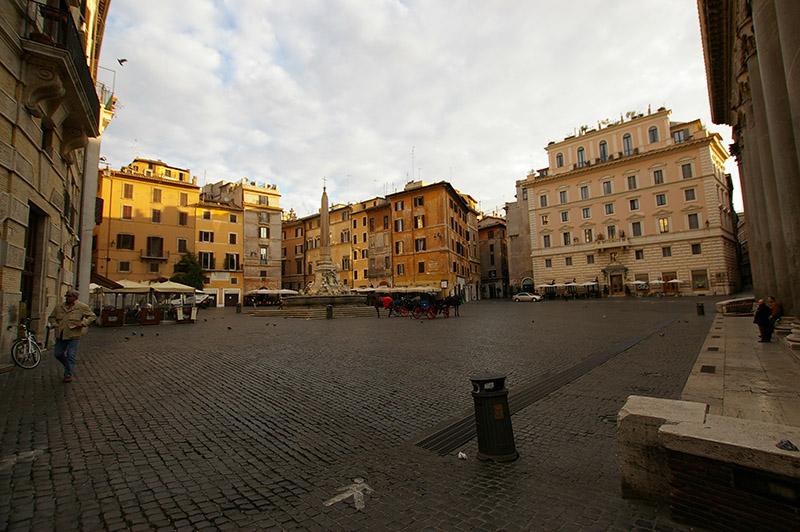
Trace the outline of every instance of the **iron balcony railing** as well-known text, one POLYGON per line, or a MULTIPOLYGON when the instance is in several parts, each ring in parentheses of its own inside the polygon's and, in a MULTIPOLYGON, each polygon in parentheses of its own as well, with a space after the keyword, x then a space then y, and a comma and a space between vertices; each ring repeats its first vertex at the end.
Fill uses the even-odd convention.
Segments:
POLYGON ((34 0, 29 0, 25 29, 25 38, 63 50, 69 55, 78 75, 80 83, 89 105, 90 117, 95 125, 99 123, 99 101, 94 82, 88 65, 83 41, 73 21, 72 16, 62 1, 60 7, 53 7, 34 0))
POLYGON ((169 251, 164 251, 163 249, 154 248, 150 249, 140 249, 140 255, 141 259, 150 260, 167 260, 169 257, 169 251))

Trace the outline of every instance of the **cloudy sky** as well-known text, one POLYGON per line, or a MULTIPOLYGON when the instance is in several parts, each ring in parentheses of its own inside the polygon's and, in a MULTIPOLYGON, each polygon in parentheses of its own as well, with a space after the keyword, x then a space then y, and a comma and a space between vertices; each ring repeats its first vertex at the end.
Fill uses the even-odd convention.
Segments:
POLYGON ((673 110, 673 120, 700 119, 730 142, 729 128, 711 124, 696 4, 696 0, 285 0, 113 0, 104 37, 102 65, 114 70, 119 112, 103 137, 102 154, 113 168, 125 165, 137 156, 160 159, 173 165, 190 168, 200 183, 243 178, 278 184, 284 209, 294 208, 301 216, 316 210, 324 176, 333 202, 353 202, 400 189, 412 177, 428 182, 446 179, 478 200, 487 213, 514 199, 514 183, 530 170, 547 166, 545 144, 572 134, 575 128, 636 110, 665 106, 673 110), (129 59, 122 67, 116 58, 129 59))

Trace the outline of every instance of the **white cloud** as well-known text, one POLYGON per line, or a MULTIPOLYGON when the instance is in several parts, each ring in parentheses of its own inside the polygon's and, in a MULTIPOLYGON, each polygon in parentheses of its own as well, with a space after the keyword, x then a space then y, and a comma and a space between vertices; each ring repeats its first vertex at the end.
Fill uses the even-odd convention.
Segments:
POLYGON ((117 70, 116 89, 122 106, 103 138, 103 153, 115 167, 126 164, 137 155, 159 158, 214 180, 247 177, 278 184, 285 206, 305 215, 317 208, 322 176, 327 176, 333 202, 356 201, 400 187, 412 176, 428 181, 446 179, 481 201, 482 209, 490 210, 513 198, 515 181, 532 169, 547 166, 544 145, 572 133, 577 127, 632 110, 645 111, 648 105, 670 107, 676 120, 699 118, 729 139, 728 129, 711 125, 695 1, 630 0, 611 2, 595 0, 568 2, 451 2, 375 0, 268 2, 257 0, 196 0, 189 4, 173 1, 114 0, 104 38, 103 63, 117 70), (116 66, 118 56, 130 59, 124 68, 116 66))

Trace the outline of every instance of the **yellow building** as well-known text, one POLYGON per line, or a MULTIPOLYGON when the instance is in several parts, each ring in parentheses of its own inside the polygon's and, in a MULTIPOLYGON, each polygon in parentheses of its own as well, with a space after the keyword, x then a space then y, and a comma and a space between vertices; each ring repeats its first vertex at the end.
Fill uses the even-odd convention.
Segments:
POLYGON ((137 281, 146 281, 168 278, 173 275, 175 265, 186 252, 194 252, 196 236, 195 212, 201 191, 187 169, 178 168, 159 161, 136 158, 131 164, 117 171, 107 169, 100 172, 98 194, 103 200, 102 223, 95 228, 93 245, 95 272, 115 280, 126 279, 137 281))
POLYGON ((216 306, 233 306, 243 301, 244 272, 242 259, 244 248, 243 230, 244 226, 243 210, 235 205, 212 201, 201 196, 200 202, 196 205, 195 215, 196 225, 196 254, 203 270, 204 280, 203 292, 212 296, 216 306))
POLYGON ((82 277, 88 287, 89 270, 80 273, 83 255, 89 257, 93 216, 94 194, 100 134, 110 118, 113 107, 113 96, 99 100, 96 88, 98 62, 109 3, 97 0, 68 3, 0 2, 0 54, 3 66, 0 71, 0 99, 3 103, 0 117, 0 304, 0 365, 9 360, 9 345, 16 335, 16 324, 26 318, 32 318, 32 326, 42 339, 47 316, 68 288, 75 288, 82 277), (81 244, 87 229, 86 246, 81 244))
POLYGON ((708 132, 699 121, 670 122, 670 111, 663 108, 654 113, 633 115, 628 119, 547 145, 550 167, 530 176, 522 184, 526 192, 531 232, 532 266, 535 284, 596 281, 612 295, 652 292, 710 294, 729 294, 738 287, 736 243, 731 199, 732 183, 723 166, 728 155, 718 134, 708 132))
POLYGON ((291 209, 282 222, 282 263, 281 270, 282 288, 300 291, 307 285, 305 273, 305 230, 304 219, 298 219, 291 209))

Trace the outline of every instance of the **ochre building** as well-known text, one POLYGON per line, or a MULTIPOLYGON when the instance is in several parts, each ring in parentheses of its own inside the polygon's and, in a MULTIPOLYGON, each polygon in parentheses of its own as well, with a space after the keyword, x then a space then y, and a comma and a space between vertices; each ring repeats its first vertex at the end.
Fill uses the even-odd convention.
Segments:
POLYGON ((671 122, 670 111, 663 108, 654 113, 635 115, 597 130, 590 130, 547 146, 549 167, 529 176, 523 185, 527 192, 531 232, 532 272, 537 284, 597 281, 602 289, 610 295, 639 294, 655 292, 698 294, 730 294, 738 288, 736 228, 731 200, 732 183, 723 166, 728 155, 718 134, 708 132, 699 121, 671 122))
POLYGON ((102 200, 102 222, 95 228, 93 245, 95 272, 114 280, 124 279, 140 282, 171 278, 175 265, 186 252, 195 252, 196 230, 196 211, 200 196, 200 190, 189 170, 169 165, 161 161, 138 158, 118 171, 107 169, 100 171, 98 183, 98 195, 102 200))

